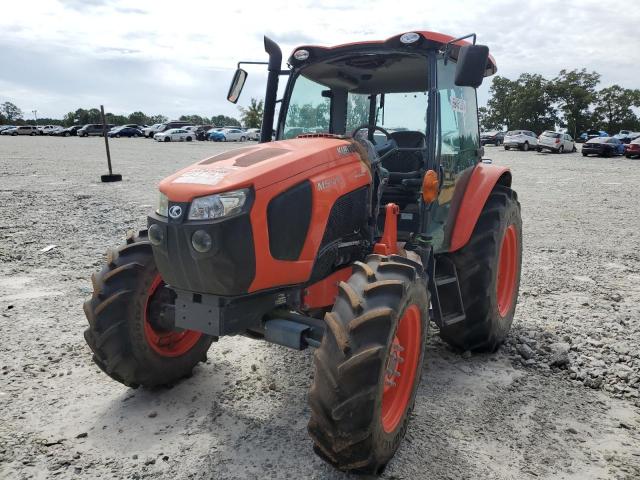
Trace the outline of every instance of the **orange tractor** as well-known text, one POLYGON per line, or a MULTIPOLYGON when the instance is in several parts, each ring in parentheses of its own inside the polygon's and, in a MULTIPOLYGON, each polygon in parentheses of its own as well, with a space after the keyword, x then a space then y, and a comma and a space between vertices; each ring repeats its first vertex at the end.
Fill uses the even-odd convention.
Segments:
MULTIPOLYGON (((212 342, 224 335, 245 335, 297 349, 314 348, 315 376, 309 394, 311 413, 308 430, 318 455, 341 470, 379 474, 395 452, 406 430, 420 380, 429 325, 433 320, 442 339, 461 350, 494 351, 506 337, 513 319, 520 281, 522 240, 520 208, 509 169, 483 162, 479 136, 476 89, 497 67, 486 46, 475 45, 475 34, 456 39, 439 33, 417 31, 373 41, 329 47, 303 46, 295 49, 283 70, 281 48, 265 36, 268 74, 260 144, 221 153, 182 170, 160 182, 158 209, 148 217, 148 229, 128 237, 125 245, 108 253, 107 265, 93 277, 94 293, 83 306, 90 325, 84 334, 98 366, 112 378, 130 387, 172 384, 190 374, 197 363, 204 360, 212 342), (277 99, 280 76, 288 79, 281 99, 277 99)), ((239 64, 227 98, 236 103, 248 74, 239 64)))

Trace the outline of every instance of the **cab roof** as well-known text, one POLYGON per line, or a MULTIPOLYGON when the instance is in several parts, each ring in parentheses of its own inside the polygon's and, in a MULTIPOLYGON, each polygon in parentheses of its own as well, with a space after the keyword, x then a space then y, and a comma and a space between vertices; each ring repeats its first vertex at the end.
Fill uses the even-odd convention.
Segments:
MULTIPOLYGON (((420 37, 418 41, 410 44, 405 44, 400 41, 401 33, 384 40, 357 42, 328 47, 313 45, 303 45, 295 48, 287 62, 293 67, 300 67, 307 63, 313 63, 326 58, 357 53, 378 52, 387 50, 399 53, 403 51, 410 53, 430 49, 439 49, 456 38, 439 32, 423 31, 415 31, 420 37), (295 58, 294 53, 299 50, 306 50, 310 53, 308 59, 300 61, 295 58)), ((450 59, 457 60, 460 47, 472 44, 465 40, 456 40, 450 50, 450 59)), ((497 73, 497 66, 494 58, 489 54, 485 77, 497 73)))

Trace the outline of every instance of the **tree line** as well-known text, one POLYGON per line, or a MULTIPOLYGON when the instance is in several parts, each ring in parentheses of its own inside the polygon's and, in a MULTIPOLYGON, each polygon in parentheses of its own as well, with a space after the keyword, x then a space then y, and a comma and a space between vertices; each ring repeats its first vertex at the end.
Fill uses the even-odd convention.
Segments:
POLYGON ((633 109, 640 108, 640 89, 627 89, 617 85, 599 89, 600 73, 583 70, 561 70, 557 76, 549 80, 538 74, 524 73, 514 80, 501 76, 494 77, 489 92, 490 97, 486 107, 479 108, 480 123, 483 130, 503 130, 524 129, 539 133, 545 130, 554 130, 558 127, 564 128, 575 137, 589 128, 602 129, 613 135, 622 129, 640 131, 640 119, 633 109))
MULTIPOLYGON (((197 115, 182 115, 177 119, 181 121, 187 121, 196 125, 212 125, 216 126, 241 125, 241 121, 247 128, 257 128, 261 124, 263 109, 263 101, 252 98, 249 107, 240 107, 240 119, 225 115, 213 115, 209 117, 197 115)), ((80 108, 68 113, 61 118, 37 118, 37 125, 46 124, 68 126, 89 124, 102 122, 100 110, 96 108, 85 109, 80 108)), ((106 123, 118 125, 129 124, 148 125, 168 122, 169 118, 163 115, 148 115, 139 110, 128 115, 122 115, 105 112, 106 123)), ((36 125, 36 118, 25 118, 25 113, 17 106, 10 102, 0 103, 0 124, 36 125)))

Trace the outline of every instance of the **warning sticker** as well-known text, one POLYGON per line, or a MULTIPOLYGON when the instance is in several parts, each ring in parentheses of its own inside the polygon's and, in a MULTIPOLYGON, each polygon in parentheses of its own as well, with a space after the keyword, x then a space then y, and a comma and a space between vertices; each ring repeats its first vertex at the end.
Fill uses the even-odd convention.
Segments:
POLYGON ((228 174, 237 169, 235 168, 220 168, 216 169, 194 169, 184 173, 172 181, 172 183, 177 184, 189 183, 192 184, 199 184, 213 186, 217 184, 228 174))
POLYGON ((450 97, 450 103, 453 111, 456 112, 462 113, 466 113, 466 101, 462 98, 461 98, 454 96, 450 97))

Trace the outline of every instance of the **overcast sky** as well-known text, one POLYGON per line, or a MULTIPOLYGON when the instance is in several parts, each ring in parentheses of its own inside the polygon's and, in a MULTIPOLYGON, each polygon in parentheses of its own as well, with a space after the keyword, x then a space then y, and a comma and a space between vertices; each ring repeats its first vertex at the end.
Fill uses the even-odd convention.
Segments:
MULTIPOLYGON (((616 83, 628 88, 640 88, 640 8, 626 2, 603 0, 538 1, 442 0, 346 2, 342 0, 285 2, 280 0, 200 1, 32 0, 3 2, 0 12, 0 102, 13 101, 28 115, 36 108, 40 117, 59 117, 79 107, 91 108, 103 103, 108 111, 125 114, 139 109, 148 114, 163 114, 173 118, 185 114, 237 114, 237 108, 224 99, 237 60, 265 60, 261 35, 266 34, 281 44, 286 59, 295 45, 308 43, 328 45, 383 38, 411 30, 433 30, 457 36, 476 31, 479 43, 487 44, 498 63, 498 74, 513 78, 526 71, 553 77, 562 69, 586 68, 602 73, 602 87, 616 83)), ((251 96, 263 97, 265 77, 261 66, 249 68, 249 79, 239 105, 247 104, 251 96)), ((487 80, 480 91, 481 103, 486 102, 487 80)))

